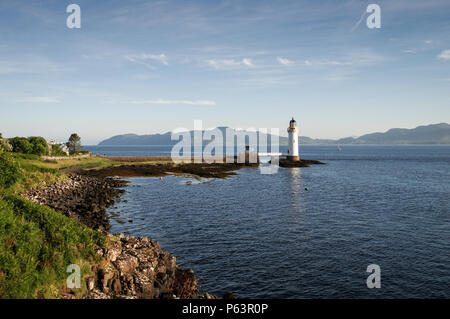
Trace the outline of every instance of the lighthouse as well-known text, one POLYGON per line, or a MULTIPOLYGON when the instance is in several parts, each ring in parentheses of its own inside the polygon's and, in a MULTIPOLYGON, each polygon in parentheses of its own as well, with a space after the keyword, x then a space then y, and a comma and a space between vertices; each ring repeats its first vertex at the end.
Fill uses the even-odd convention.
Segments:
POLYGON ((297 124, 293 117, 291 121, 290 121, 288 129, 287 128, 289 141, 288 142, 288 149, 287 160, 292 161, 299 161, 300 159, 299 155, 298 134, 297 124))

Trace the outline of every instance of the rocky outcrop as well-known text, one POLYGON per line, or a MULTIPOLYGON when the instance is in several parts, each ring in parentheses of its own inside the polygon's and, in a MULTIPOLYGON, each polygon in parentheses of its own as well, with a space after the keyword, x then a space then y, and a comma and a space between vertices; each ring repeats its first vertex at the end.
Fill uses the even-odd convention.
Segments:
POLYGON ((176 258, 167 252, 162 250, 158 242, 146 237, 137 238, 133 237, 115 236, 108 234, 108 243, 106 249, 98 248, 96 253, 104 260, 93 269, 94 275, 85 278, 88 291, 86 298, 97 299, 107 299, 111 298, 128 299, 214 299, 217 297, 199 291, 197 287, 197 281, 193 271, 179 268, 176 263, 176 258))
POLYGON ((68 179, 64 182, 34 189, 23 195, 26 198, 35 203, 48 206, 78 221, 95 230, 107 230, 111 227, 106 213, 106 209, 114 204, 116 199, 125 191, 119 188, 127 184, 125 181, 109 177, 105 178, 99 177, 84 176, 76 174, 68 174, 68 179))
POLYGON ((315 160, 303 160, 293 161, 285 159, 279 159, 279 166, 282 167, 288 168, 303 167, 308 167, 311 165, 324 165, 325 163, 315 160))
POLYGON ((145 164, 129 164, 118 166, 112 166, 101 169, 82 172, 85 174, 98 177, 118 176, 123 177, 157 177, 169 175, 188 175, 206 178, 225 178, 229 176, 236 175, 235 171, 243 168, 247 168, 251 167, 255 168, 260 165, 257 163, 248 163, 248 159, 247 162, 241 163, 189 163, 177 164, 173 163, 145 164))
MULTIPOLYGON (((91 269, 92 275, 84 278, 87 290, 84 298, 95 299, 109 299, 113 298, 126 299, 214 299, 217 297, 199 291, 196 277, 193 271, 179 268, 176 263, 176 258, 160 248, 159 242, 146 237, 137 238, 120 235, 116 236, 105 232, 109 227, 109 221, 106 212, 106 207, 113 205, 123 191, 117 188, 126 185, 125 181, 107 177, 95 177, 70 173, 63 183, 38 188, 22 195, 35 203, 48 206, 92 228, 106 233, 107 242, 104 248, 96 247, 96 253, 99 257, 100 262, 92 265, 91 269)), ((69 299, 76 295, 64 290, 63 297, 69 299)))

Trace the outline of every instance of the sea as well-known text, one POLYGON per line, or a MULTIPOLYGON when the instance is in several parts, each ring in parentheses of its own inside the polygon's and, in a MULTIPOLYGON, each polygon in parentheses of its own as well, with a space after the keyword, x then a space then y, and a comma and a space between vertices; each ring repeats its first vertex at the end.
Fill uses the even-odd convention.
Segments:
MULTIPOLYGON (((150 237, 159 241, 164 249, 176 256, 180 267, 193 269, 197 275, 202 290, 220 296, 228 292, 243 298, 450 298, 450 146, 344 146, 300 146, 301 158, 324 161, 326 165, 316 165, 306 168, 280 168, 273 174, 262 174, 259 168, 250 168, 237 171, 237 175, 222 179, 198 179, 190 177, 169 176, 162 178, 127 178, 130 182, 120 202, 108 211, 112 225, 111 232, 150 237), (379 279, 379 287, 372 284, 379 279)), ((170 155, 171 146, 129 146, 123 147, 93 146, 86 148, 95 154, 130 156, 170 155)))

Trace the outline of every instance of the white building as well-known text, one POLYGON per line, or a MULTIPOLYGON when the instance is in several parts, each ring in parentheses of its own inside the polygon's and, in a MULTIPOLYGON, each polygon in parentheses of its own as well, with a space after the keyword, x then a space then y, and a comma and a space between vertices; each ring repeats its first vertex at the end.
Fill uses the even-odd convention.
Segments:
POLYGON ((58 145, 65 154, 66 152, 66 155, 69 155, 69 149, 65 143, 59 143, 52 140, 48 143, 49 145, 50 150, 49 148, 50 152, 51 150, 51 146, 54 145, 58 145))

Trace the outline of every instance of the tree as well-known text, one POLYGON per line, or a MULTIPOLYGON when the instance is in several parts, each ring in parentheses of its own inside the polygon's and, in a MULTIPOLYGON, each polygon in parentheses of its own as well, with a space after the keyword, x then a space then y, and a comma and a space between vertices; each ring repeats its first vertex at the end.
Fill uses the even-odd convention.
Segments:
POLYGON ((28 140, 31 143, 32 147, 32 154, 38 155, 40 156, 49 154, 49 149, 47 141, 42 137, 29 137, 28 140))
POLYGON ((58 144, 53 144, 52 146, 51 155, 54 156, 65 156, 67 155, 58 144))
POLYGON ((9 142, 14 150, 11 150, 15 153, 31 154, 33 149, 33 145, 26 139, 27 138, 21 137, 10 138, 9 142))
POLYGON ((75 133, 73 133, 70 137, 68 143, 67 142, 67 146, 69 149, 69 153, 72 154, 76 154, 82 150, 81 142, 81 138, 75 133))

